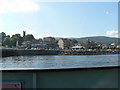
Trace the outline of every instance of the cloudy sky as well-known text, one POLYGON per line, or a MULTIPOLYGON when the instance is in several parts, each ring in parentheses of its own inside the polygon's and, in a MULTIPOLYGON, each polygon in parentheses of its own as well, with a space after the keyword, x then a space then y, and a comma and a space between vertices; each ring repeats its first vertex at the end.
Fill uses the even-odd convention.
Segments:
POLYGON ((32 34, 36 37, 34 38, 40 38, 49 36, 58 37, 77 37, 96 36, 106 36, 117 37, 118 35, 118 2, 41 2, 38 0, 0 0, 0 32, 5 32, 5 33, 10 35, 18 33, 22 34, 22 31, 25 30, 27 34, 32 34))

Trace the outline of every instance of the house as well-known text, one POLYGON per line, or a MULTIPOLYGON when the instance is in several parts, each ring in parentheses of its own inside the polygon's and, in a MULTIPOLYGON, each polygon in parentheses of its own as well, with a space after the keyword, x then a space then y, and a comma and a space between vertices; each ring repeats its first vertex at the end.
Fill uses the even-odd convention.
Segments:
POLYGON ((58 40, 58 47, 61 49, 69 49, 70 47, 70 41, 67 39, 62 39, 58 40))
POLYGON ((87 49, 98 46, 98 43, 90 40, 88 39, 87 38, 86 42, 82 43, 82 47, 83 46, 87 49))
POLYGON ((54 37, 44 37, 43 40, 43 42, 47 44, 46 48, 49 49, 57 49, 58 46, 56 42, 54 37))
POLYGON ((44 37, 43 40, 44 42, 48 42, 53 43, 55 42, 55 38, 53 37, 44 37))

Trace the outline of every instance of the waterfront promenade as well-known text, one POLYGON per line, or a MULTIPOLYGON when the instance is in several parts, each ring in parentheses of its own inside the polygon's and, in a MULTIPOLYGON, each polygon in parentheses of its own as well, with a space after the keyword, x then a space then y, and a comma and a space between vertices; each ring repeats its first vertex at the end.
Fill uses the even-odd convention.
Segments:
POLYGON ((2 57, 15 56, 24 56, 27 55, 27 56, 31 55, 29 56, 34 55, 99 55, 114 54, 120 54, 120 51, 118 50, 108 50, 110 49, 104 50, 36 50, 26 49, 28 50, 22 49, 11 49, 13 48, 10 49, 6 48, 8 49, 5 48, 3 49, 2 50, 2 57))

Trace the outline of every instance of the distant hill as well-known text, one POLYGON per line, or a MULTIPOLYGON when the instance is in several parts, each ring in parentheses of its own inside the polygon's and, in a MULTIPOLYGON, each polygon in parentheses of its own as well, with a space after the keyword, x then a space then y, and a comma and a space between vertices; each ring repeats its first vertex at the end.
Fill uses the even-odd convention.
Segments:
POLYGON ((108 45, 112 43, 118 43, 118 40, 120 44, 120 38, 115 38, 103 36, 94 36, 92 37, 88 37, 80 38, 76 38, 76 40, 80 43, 88 41, 86 40, 88 39, 92 41, 104 44, 108 45))
MULTIPOLYGON (((103 36, 92 36, 94 37, 90 37, 78 38, 67 38, 70 39, 76 39, 79 43, 86 42, 88 39, 92 41, 104 44, 108 45, 112 43, 118 43, 118 40, 120 44, 120 38, 116 38, 103 36)), ((59 39, 61 38, 57 38, 57 40, 59 39)))

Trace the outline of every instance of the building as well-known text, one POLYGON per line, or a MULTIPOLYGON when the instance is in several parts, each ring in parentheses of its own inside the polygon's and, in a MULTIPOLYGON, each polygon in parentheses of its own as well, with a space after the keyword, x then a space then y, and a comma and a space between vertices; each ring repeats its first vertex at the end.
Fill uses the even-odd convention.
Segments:
POLYGON ((62 39, 58 40, 58 47, 61 49, 69 49, 70 47, 70 41, 67 39, 62 39))
POLYGON ((27 31, 23 31, 23 40, 25 40, 26 32, 27 31))
POLYGON ((27 40, 29 41, 25 41, 22 43, 22 47, 30 49, 34 48, 33 49, 37 48, 35 49, 57 49, 58 45, 57 47, 57 43, 56 43, 54 38, 44 38, 44 41, 41 39, 31 41, 27 40))
POLYGON ((45 48, 50 49, 57 49, 58 47, 58 46, 54 37, 44 37, 43 40, 43 42, 47 44, 47 47, 45 48))
POLYGON ((72 47, 72 50, 79 50, 84 49, 86 48, 80 45, 76 45, 72 47))
POLYGON ((47 43, 45 42, 40 42, 38 43, 33 43, 31 44, 31 48, 42 49, 49 49, 47 47, 47 43))
POLYGON ((53 43, 55 42, 55 38, 53 37, 44 37, 43 40, 44 42, 48 42, 53 43))
POLYGON ((26 31, 23 31, 23 37, 27 36, 26 35, 26 31))
POLYGON ((81 45, 85 47, 86 49, 90 49, 90 48, 98 46, 98 43, 90 40, 88 39, 87 38, 86 42, 82 43, 81 45))

